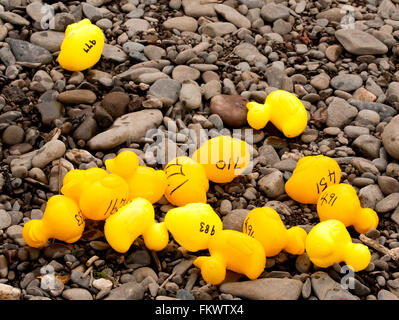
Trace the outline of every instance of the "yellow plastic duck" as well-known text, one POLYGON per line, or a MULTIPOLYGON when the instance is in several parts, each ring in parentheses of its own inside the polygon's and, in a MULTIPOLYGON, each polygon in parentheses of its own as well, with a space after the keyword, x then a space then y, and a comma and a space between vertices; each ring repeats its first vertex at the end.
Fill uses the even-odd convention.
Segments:
POLYGON ((163 249, 167 246, 169 238, 168 232, 164 223, 156 223, 154 209, 152 205, 148 200, 141 198, 137 198, 121 208, 114 214, 107 219, 104 226, 104 234, 110 246, 116 251, 122 253, 127 252, 134 241, 141 235, 143 236, 146 247, 151 250, 159 251, 163 249))
POLYGON ((222 221, 210 205, 202 203, 193 203, 169 210, 165 216, 164 220, 166 227, 180 246, 189 251, 194 252, 201 250, 207 249, 210 239, 222 230, 223 226, 222 221))
POLYGON ((324 221, 334 219, 341 221, 346 227, 353 226, 357 232, 365 234, 371 229, 378 226, 379 219, 377 213, 373 210, 369 208, 362 208, 355 189, 350 184, 340 184, 329 186, 321 195, 317 204, 317 210, 320 221, 324 221))
POLYGON ((253 128, 257 130, 263 129, 270 120, 286 137, 291 138, 298 136, 305 130, 308 120, 306 109, 299 99, 292 93, 282 90, 276 90, 268 95, 264 104, 260 104, 255 102, 251 102, 247 103, 247 110, 248 108, 247 118, 248 124, 253 128))
POLYGON ((58 57, 58 60, 61 67, 69 71, 81 71, 89 68, 95 65, 100 60, 104 45, 104 34, 98 26, 91 24, 90 19, 84 19, 79 22, 68 25, 65 32, 65 37, 62 43, 60 53, 58 57))
POLYGON ((105 161, 105 165, 108 171, 122 177, 127 183, 129 187, 129 194, 128 199, 142 198, 146 199, 152 203, 156 203, 161 199, 165 192, 167 185, 166 175, 162 170, 158 170, 148 167, 139 166, 139 161, 138 157, 134 152, 126 150, 118 154, 118 156, 113 159, 108 159, 105 161))
POLYGON ((291 254, 299 255, 304 253, 305 249, 305 242, 307 235, 305 230, 296 226, 287 230, 280 218, 278 214, 274 209, 267 207, 252 209, 248 214, 244 222, 243 229, 244 233, 258 240, 263 246, 266 257, 275 256, 283 250, 291 254))
POLYGON ((220 284, 225 279, 226 273, 226 269, 246 275, 251 280, 258 278, 265 268, 266 260, 264 249, 259 241, 243 233, 233 230, 222 230, 209 240, 209 248, 210 256, 203 256, 198 258, 194 261, 194 265, 201 269, 202 276, 205 281, 214 285, 220 284))
POLYGON ((73 243, 80 239, 85 227, 85 222, 78 206, 73 200, 62 195, 55 195, 48 200, 42 219, 38 220, 31 220, 26 223, 23 228, 22 235, 24 240, 29 246, 37 248, 44 246, 51 237, 69 243, 73 243))
POLYGON ((72 170, 67 173, 64 178, 61 193, 70 198, 75 200, 81 210, 84 217, 94 220, 104 220, 117 211, 122 206, 128 202, 129 190, 128 186, 124 179, 119 176, 114 174, 110 174, 103 169, 97 168, 92 168, 85 170, 72 170))
POLYGON ((337 220, 326 220, 328 221, 321 222, 312 228, 306 239, 306 251, 309 258, 316 266, 325 268, 330 266, 335 263, 339 263, 343 261, 354 269, 354 271, 360 271, 365 269, 369 265, 371 258, 370 252, 367 246, 357 243, 353 243, 350 235, 346 229, 344 224, 337 220))
POLYGON ((194 161, 188 157, 182 156, 183 157, 178 157, 172 160, 165 166, 164 171, 166 175, 167 185, 165 192, 166 199, 172 204, 176 206, 184 206, 190 203, 207 203, 207 198, 206 194, 209 188, 209 182, 204 169, 203 166, 194 161))
POLYGON ((316 156, 307 156, 300 159, 297 163, 297 165, 290 179, 285 183, 285 191, 291 198, 298 202, 305 204, 316 204, 321 193, 326 190, 327 187, 339 183, 341 178, 341 170, 337 162, 333 159, 322 155, 316 156))
POLYGON ((247 142, 226 136, 220 136, 211 139, 202 144, 202 146, 196 150, 192 156, 192 159, 204 166, 208 179, 217 183, 227 183, 232 181, 235 177, 244 173, 250 163, 250 153, 247 142))

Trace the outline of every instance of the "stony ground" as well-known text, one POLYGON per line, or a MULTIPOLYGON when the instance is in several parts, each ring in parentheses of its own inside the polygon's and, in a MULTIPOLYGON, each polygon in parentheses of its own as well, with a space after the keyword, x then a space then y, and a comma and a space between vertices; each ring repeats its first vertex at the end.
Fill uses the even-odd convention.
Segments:
MULTIPOLYGON (((124 0, 50 1, 55 17, 51 20, 39 0, 0 0, 0 128, 1 132, 0 219, 0 299, 203 299, 226 300, 241 298, 276 299, 399 299, 399 270, 396 259, 399 242, 399 117, 399 75, 397 71, 399 52, 399 0, 332 1, 226 0, 124 0), (305 254, 298 257, 283 253, 268 259, 265 271, 257 281, 246 282, 237 289, 238 274, 228 273, 229 285, 209 286, 202 279, 197 268, 192 266, 193 256, 181 249, 172 239, 166 249, 157 253, 147 251, 140 238, 124 256, 109 248, 102 233, 102 223, 87 222, 87 230, 81 240, 71 246, 52 239, 44 249, 26 247, 21 235, 24 222, 42 217, 47 199, 59 192, 63 176, 73 168, 103 167, 104 160, 127 148, 139 154, 142 164, 162 168, 160 160, 166 161, 164 146, 155 154, 150 151, 153 140, 161 139, 168 149, 183 155, 189 135, 197 137, 197 145, 205 139, 201 129, 208 129, 212 137, 228 129, 246 128, 245 101, 252 100, 263 102, 267 94, 277 88, 293 92, 302 100, 309 113, 308 129, 297 139, 287 139, 271 125, 254 134, 254 168, 252 173, 225 185, 211 185, 207 200, 221 216, 225 227, 240 230, 244 216, 251 208, 267 205, 276 209, 287 226, 302 225, 307 231, 318 222, 315 206, 299 205, 284 193, 284 185, 301 156, 322 154, 336 158, 342 169, 342 181, 356 187, 363 206, 375 209, 381 218, 377 230, 371 230, 363 240, 371 245, 372 261, 366 270, 356 274, 354 288, 346 290, 338 284, 344 276, 338 264, 325 270, 314 267, 305 254), (101 61, 88 71, 72 73, 61 69, 56 60, 66 26, 86 16, 104 31, 106 43, 101 61), (42 273, 46 271, 56 276, 56 285, 50 290, 42 273), (146 130, 160 128, 157 135, 145 137, 146 130), (51 30, 42 30, 49 21, 51 30)), ((155 205, 159 221, 171 206, 164 199, 155 205)), ((360 242, 359 234, 350 229, 354 241, 360 242)))

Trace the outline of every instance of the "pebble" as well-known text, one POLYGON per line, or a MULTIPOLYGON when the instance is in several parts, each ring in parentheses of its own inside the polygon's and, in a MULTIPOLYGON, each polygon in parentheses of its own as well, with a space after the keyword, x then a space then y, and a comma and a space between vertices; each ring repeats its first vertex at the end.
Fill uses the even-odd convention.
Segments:
POLYGON ((311 282, 313 291, 319 300, 359 300, 359 298, 353 295, 349 292, 342 288, 341 284, 335 281, 326 273, 322 271, 315 272, 311 276, 311 282))
POLYGON ((383 213, 391 211, 396 208, 399 204, 399 193, 392 193, 383 199, 379 201, 376 205, 375 210, 379 213, 383 213))
POLYGON ((315 88, 319 90, 323 90, 328 88, 330 83, 330 77, 325 73, 321 73, 313 78, 310 82, 311 85, 315 88))
POLYGON ((24 130, 20 127, 16 125, 11 125, 6 128, 3 133, 2 138, 3 143, 4 143, 11 146, 24 142, 23 141, 25 134, 24 130))
POLYGON ((183 17, 176 17, 167 19, 163 24, 164 27, 168 29, 176 29, 182 32, 187 31, 191 32, 195 32, 197 30, 198 26, 197 20, 191 17, 185 16, 181 16, 183 17))
POLYGON ((358 112, 356 108, 352 106, 344 100, 340 98, 335 97, 328 107, 327 112, 327 119, 326 124, 330 127, 335 127, 342 128, 346 125, 349 124, 352 119, 356 116, 358 112))
POLYGON ((253 300, 298 300, 301 294, 303 284, 300 280, 290 279, 267 278, 265 279, 259 279, 251 281, 224 283, 220 286, 220 291, 224 293, 243 298, 253 300))
POLYGON ((387 176, 378 176, 378 184, 382 192, 386 195, 388 195, 392 193, 399 193, 399 182, 395 179, 391 177, 387 176))
POLYGON ((210 106, 211 113, 219 115, 223 122, 225 124, 234 128, 239 128, 246 124, 247 109, 246 106, 248 100, 238 95, 217 95, 211 99, 210 106))
POLYGON ((355 29, 342 29, 335 32, 335 36, 345 49, 349 52, 356 55, 375 55, 384 54, 388 52, 388 47, 376 38, 368 33, 366 32, 355 29))
POLYGON ((199 28, 199 32, 202 34, 206 35, 213 38, 215 37, 219 37, 223 36, 227 34, 230 34, 236 31, 237 31, 237 29, 232 23, 222 22, 212 22, 204 25, 199 28))
POLYGON ((249 212, 249 210, 243 209, 236 209, 229 212, 224 216, 222 220, 223 222, 223 229, 231 230, 235 230, 241 232, 242 232, 243 228, 243 224, 245 219, 249 212))
POLYGON ((338 90, 342 90, 346 92, 350 92, 360 88, 363 82, 362 78, 360 76, 353 74, 342 74, 332 78, 330 83, 332 87, 338 90))
POLYGON ((11 226, 7 228, 6 232, 7 236, 14 240, 18 245, 22 246, 26 245, 26 244, 22 236, 22 231, 23 227, 19 225, 11 225, 11 226))
POLYGON ((19 300, 21 295, 21 291, 19 288, 15 288, 11 286, 6 284, 0 283, 0 300, 19 300))
POLYGON ((278 19, 287 19, 289 16, 289 9, 286 7, 282 5, 278 5, 274 3, 268 3, 261 8, 261 15, 263 19, 267 22, 271 23, 278 19))
POLYGON ((201 89, 195 81, 190 80, 186 80, 182 83, 182 87, 180 91, 179 98, 182 103, 183 107, 190 110, 196 109, 200 107, 202 103, 202 100, 201 89))
POLYGON ((103 300, 142 300, 144 296, 145 291, 143 287, 141 285, 134 282, 129 282, 123 284, 116 288, 110 291, 110 294, 103 300))
POLYGON ((353 141, 352 146, 353 149, 366 158, 371 159, 375 159, 379 157, 379 152, 381 144, 381 140, 371 135, 365 134, 366 135, 361 135, 359 136, 353 141))
POLYGON ((109 280, 107 279, 102 278, 98 279, 95 279, 93 282, 93 287, 100 291, 104 290, 108 290, 112 288, 113 287, 113 283, 109 280))
POLYGON ((46 31, 41 31, 33 33, 32 34, 30 38, 30 42, 47 50, 53 53, 59 51, 62 43, 65 37, 65 35, 63 32, 59 32, 50 30, 46 31))
POLYGON ((48 164, 54 160, 58 159, 63 156, 66 150, 66 146, 65 145, 62 141, 58 140, 54 140, 46 143, 43 147, 39 149, 35 156, 32 159, 32 164, 34 167, 43 168, 48 164))
POLYGON ((64 104, 92 104, 96 101, 97 97, 96 97, 95 93, 89 90, 81 89, 74 89, 76 90, 71 90, 63 92, 58 95, 58 101, 59 101, 64 104))
POLYGON ((174 67, 172 74, 172 78, 182 83, 187 80, 192 80, 194 81, 200 78, 200 72, 196 69, 187 66, 181 65, 174 67))
POLYGON ((228 21, 232 23, 238 28, 244 28, 248 29, 251 27, 251 23, 248 19, 233 8, 229 6, 222 4, 216 4, 214 7, 215 11, 222 16, 228 21))
POLYGON ((395 295, 389 291, 384 289, 381 289, 378 293, 377 299, 380 300, 399 300, 399 298, 395 295))
POLYGON ((158 277, 154 270, 148 267, 143 267, 136 269, 132 274, 137 283, 141 283, 145 278, 150 277, 156 282, 158 281, 158 277))
POLYGON ((260 179, 258 183, 259 187, 259 188, 267 197, 272 198, 276 198, 282 194, 284 193, 284 183, 283 174, 279 171, 275 171, 271 173, 266 175, 260 179))
POLYGON ((91 294, 88 290, 80 288, 70 288, 72 289, 67 289, 62 293, 62 297, 68 300, 93 300, 93 298, 91 294))
POLYGON ((105 150, 113 148, 127 141, 128 140, 132 142, 137 142, 144 138, 148 130, 158 127, 162 121, 162 114, 159 110, 149 109, 126 114, 116 119, 112 126, 107 130, 98 134, 88 141, 88 147, 93 150, 105 150))
POLYGON ((22 40, 14 39, 10 38, 6 38, 5 41, 9 44, 12 51, 17 61, 21 62, 25 62, 43 64, 47 64, 51 62, 53 58, 50 52, 46 49, 26 41, 22 40))
POLYGON ((399 160, 399 115, 392 118, 392 119, 387 126, 385 126, 384 130, 381 136, 382 137, 382 141, 385 149, 392 157, 398 160, 399 160))
POLYGON ((201 0, 182 0, 182 4, 185 14, 192 17, 198 18, 202 16, 207 16, 211 17, 216 16, 216 13, 212 4, 207 3, 203 4, 201 0))
POLYGON ((116 46, 107 44, 104 44, 104 48, 102 52, 102 57, 107 60, 111 60, 120 63, 127 61, 129 56, 120 48, 116 46))

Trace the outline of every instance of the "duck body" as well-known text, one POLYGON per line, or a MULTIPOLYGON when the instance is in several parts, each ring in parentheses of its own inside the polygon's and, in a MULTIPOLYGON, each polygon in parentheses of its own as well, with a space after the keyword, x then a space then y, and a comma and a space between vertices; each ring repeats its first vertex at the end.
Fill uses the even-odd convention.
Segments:
POLYGON ((91 24, 90 19, 84 19, 79 22, 68 25, 65 32, 65 37, 61 45, 58 61, 60 63, 61 67, 69 71, 81 71, 89 68, 95 65, 100 60, 104 45, 104 34, 98 26, 91 24))

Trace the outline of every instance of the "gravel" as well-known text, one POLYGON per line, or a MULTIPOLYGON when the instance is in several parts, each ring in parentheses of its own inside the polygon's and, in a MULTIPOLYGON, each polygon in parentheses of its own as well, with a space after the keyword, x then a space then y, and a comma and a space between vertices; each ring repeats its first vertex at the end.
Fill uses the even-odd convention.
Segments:
MULTIPOLYGON (((362 206, 377 210, 380 221, 378 227, 366 234, 392 253, 399 247, 399 115, 399 74, 396 67, 399 55, 399 2, 390 0, 340 1, 287 1, 240 0, 216 1, 189 0, 133 1, 92 0, 54 3, 54 27, 46 30, 40 23, 45 15, 42 2, 1 1, 0 10, 0 83, 0 129, 1 149, 0 184, 0 299, 33 300, 114 299, 127 300, 202 300, 262 299, 319 300, 334 299, 399 300, 398 267, 387 255, 370 247, 372 261, 366 270, 356 273, 355 287, 347 290, 339 284, 343 276, 338 265, 323 269, 315 267, 306 255, 292 256, 283 252, 275 257, 268 257, 265 272, 254 282, 227 272, 229 281, 219 286, 207 286, 193 262, 193 253, 182 252, 171 238, 167 248, 157 253, 147 251, 138 239, 125 254, 118 254, 107 245, 103 232, 103 223, 87 220, 84 237, 73 245, 51 240, 43 249, 28 248, 22 237, 23 224, 31 219, 41 219, 48 199, 59 192, 63 177, 70 169, 104 168, 104 162, 126 148, 139 154, 140 164, 162 169, 155 159, 170 160, 170 149, 180 156, 189 151, 185 143, 191 140, 196 144, 229 131, 244 138, 248 128, 246 102, 251 101, 264 102, 268 94, 279 88, 294 93, 304 104, 309 116, 308 126, 298 138, 288 139, 270 123, 261 131, 253 131, 253 171, 226 184, 211 184, 207 194, 208 202, 221 217, 225 228, 241 231, 246 214, 255 207, 270 206, 276 210, 287 227, 299 225, 308 231, 318 222, 315 205, 300 205, 286 195, 284 185, 301 157, 323 154, 336 159, 342 170, 341 182, 355 186, 362 206), (67 25, 86 17, 100 27, 106 38, 101 60, 89 70, 71 73, 59 67, 57 58, 67 25), (340 23, 344 15, 340 7, 342 3, 354 7, 355 29, 344 28, 340 23), (57 277, 53 290, 47 288, 40 269, 49 264, 57 277), (152 147, 159 141, 165 142, 154 152, 152 147)), ((165 198, 154 204, 157 221, 162 221, 170 206, 165 198)), ((359 234, 349 229, 354 242, 360 242, 359 234)))

